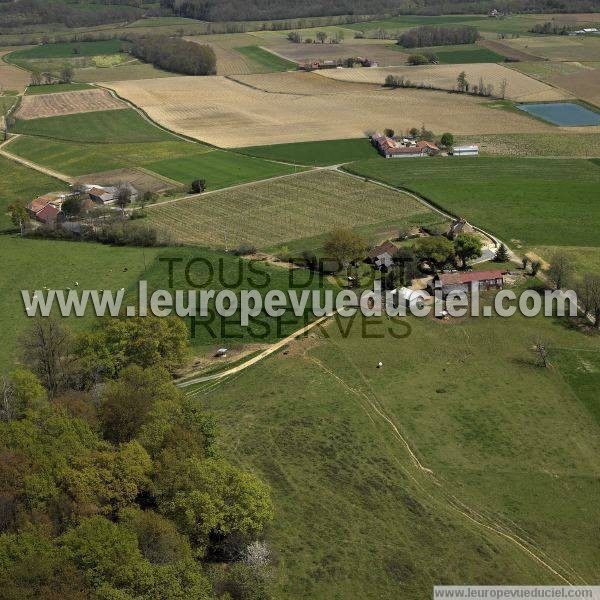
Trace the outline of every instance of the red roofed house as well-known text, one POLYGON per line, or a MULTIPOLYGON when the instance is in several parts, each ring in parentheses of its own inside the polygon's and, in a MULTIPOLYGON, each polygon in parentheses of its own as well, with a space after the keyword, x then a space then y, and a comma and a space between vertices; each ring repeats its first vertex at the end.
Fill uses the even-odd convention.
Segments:
POLYGON ((60 209, 55 206, 51 204, 48 204, 38 212, 35 216, 36 220, 48 225, 63 221, 65 218, 64 213, 60 209))
POLYGON ((62 202, 68 197, 69 193, 59 192, 52 192, 39 197, 28 204, 26 208, 31 217, 45 224, 54 223, 54 222, 64 220, 64 215, 61 210, 62 202))
POLYGON ((438 153, 439 149, 436 145, 426 141, 412 142, 398 141, 380 134, 376 134, 372 136, 372 142, 377 148, 381 155, 387 158, 420 157, 433 155, 438 153))
POLYGON ((398 247, 390 241, 386 241, 386 242, 370 250, 367 255, 367 260, 378 267, 384 265, 389 268, 393 263, 393 256, 397 253, 398 247))
POLYGON ((478 283, 480 292, 491 289, 502 289, 504 282, 503 276, 506 272, 499 270, 490 270, 488 271, 479 271, 448 273, 444 273, 436 275, 428 287, 433 291, 441 288, 444 297, 451 293, 463 292, 470 293, 473 282, 478 283), (439 283, 436 287, 437 281, 439 283))

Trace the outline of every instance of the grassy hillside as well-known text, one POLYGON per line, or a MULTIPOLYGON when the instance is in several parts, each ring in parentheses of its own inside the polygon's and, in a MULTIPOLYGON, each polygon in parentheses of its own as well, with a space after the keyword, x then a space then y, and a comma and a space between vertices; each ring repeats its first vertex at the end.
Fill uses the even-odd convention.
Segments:
MULTIPOLYGON (((74 288, 74 282, 79 282, 80 289, 110 289, 116 291, 122 287, 133 288, 144 270, 146 263, 151 263, 160 250, 149 248, 116 248, 96 244, 23 239, 16 236, 0 236, 0 254, 3 258, 2 280, 0 284, 0 302, 3 308, 0 318, 0 327, 3 333, 0 348, 0 371, 11 367, 17 358, 15 351, 17 337, 26 329, 28 320, 24 312, 20 291, 48 288, 61 289, 74 288)), ((90 314, 83 318, 73 318, 68 321, 70 325, 79 329, 93 325, 94 317, 90 314)))
MULTIPOLYGON (((0 255, 4 259, 0 292, 0 299, 3 309, 0 319, 0 328, 3 333, 0 349, 0 371, 13 365, 16 358, 14 348, 19 335, 26 329, 28 319, 24 313, 20 290, 53 289, 74 289, 76 281, 79 289, 118 291, 123 286, 126 290, 126 304, 137 304, 137 283, 139 279, 147 280, 149 291, 169 289, 169 275, 167 259, 177 260, 173 269, 173 289, 182 290, 205 288, 216 290, 227 288, 236 291, 243 289, 258 289, 265 293, 270 289, 286 290, 290 286, 288 270, 262 263, 249 266, 248 262, 231 255, 198 248, 152 248, 112 247, 101 244, 27 239, 16 236, 0 235, 0 255), (188 261, 195 261, 188 270, 188 279, 184 272, 188 261), (212 265, 212 279, 209 275, 207 264, 212 265)), ((304 316, 296 317, 287 311, 279 320, 262 315, 251 323, 250 329, 240 328, 238 314, 224 320, 214 314, 198 321, 191 344, 198 348, 246 343, 263 343, 273 341, 304 326, 304 316)), ((68 323, 77 330, 90 327, 98 320, 89 310, 84 318, 70 318, 68 323)), ((325 284, 316 276, 308 287, 317 289, 325 284)), ((306 315, 307 321, 311 318, 309 310, 306 315)))
POLYGON ((8 160, 0 156, 0 180, 2 184, 0 188, 0 231, 13 228, 10 217, 7 213, 7 207, 14 202, 25 204, 38 196, 51 191, 58 191, 64 189, 64 183, 8 160))
POLYGON ((235 50, 243 55, 254 63, 262 68, 272 72, 281 71, 285 71, 297 68, 297 64, 291 61, 282 58, 258 46, 244 46, 240 47, 236 47, 235 50))
POLYGON ((7 149, 13 153, 40 164, 74 176, 132 166, 143 166, 155 161, 187 157, 191 155, 210 151, 210 148, 201 144, 193 144, 181 140, 163 141, 148 143, 125 143, 97 144, 86 144, 28 136, 22 136, 10 144, 7 149))
POLYGON ((122 47, 130 44, 114 38, 113 40, 58 43, 47 44, 24 50, 18 50, 11 54, 11 59, 27 59, 70 58, 80 56, 86 56, 109 55, 118 53, 122 47))
POLYGON ((26 91, 26 95, 36 95, 52 93, 57 93, 89 89, 92 87, 84 83, 73 83, 69 84, 50 84, 33 86, 29 86, 26 91))
POLYGON ((294 172, 294 167, 264 160, 224 151, 212 151, 174 159, 168 159, 147 164, 149 169, 159 174, 188 185, 195 179, 206 179, 208 189, 218 189, 241 183, 249 182, 287 174, 294 172))
POLYGON ((348 167, 352 172, 416 191, 453 214, 462 216, 508 241, 523 245, 600 246, 600 231, 588 224, 600 219, 600 205, 596 191, 600 182, 600 167, 589 160, 573 160, 495 158, 445 158, 408 161, 391 161, 371 160, 352 164, 348 167))
MULTIPOLYGON (((198 387, 195 398, 214 413, 224 430, 223 450, 234 460, 257 471, 272 486, 277 517, 266 539, 279 558, 278 598, 428 598, 433 584, 506 584, 556 583, 558 579, 513 543, 469 519, 461 510, 507 534, 516 532, 534 552, 539 553, 570 580, 598 580, 597 541, 593 525, 600 517, 594 498, 600 491, 597 458, 600 430, 579 395, 595 383, 594 375, 581 372, 577 354, 570 365, 556 360, 573 378, 567 382, 555 369, 536 368, 530 340, 543 334, 550 347, 587 349, 595 365, 600 348, 597 338, 587 338, 551 320, 489 319, 442 322, 410 319, 410 336, 397 340, 386 332, 391 323, 370 321, 366 337, 359 318, 345 337, 333 322, 322 335, 291 345, 287 355, 279 355, 214 388, 198 387), (417 468, 400 436, 405 439, 432 476, 417 468)), ((407 333, 401 325, 394 325, 396 333, 407 333)))
POLYGON ((313 249, 311 242, 322 245, 322 240, 317 241, 312 237, 325 234, 337 227, 359 228, 366 226, 379 227, 396 232, 399 225, 408 221, 413 222, 432 213, 410 197, 336 173, 323 171, 311 172, 269 182, 260 182, 246 187, 149 208, 148 213, 150 221, 158 228, 165 228, 178 240, 190 244, 223 247, 226 234, 230 247, 247 242, 261 248, 271 248, 277 245, 291 245, 299 250, 313 249))
POLYGON ((283 144, 247 147, 238 149, 239 152, 274 160, 299 164, 319 166, 332 165, 376 157, 376 151, 368 139, 360 138, 359 139, 337 140, 283 144))
POLYGON ((172 135, 160 129, 147 121, 138 113, 131 109, 90 112, 27 120, 17 120, 14 132, 63 140, 88 143, 92 142, 97 143, 152 142, 177 139, 172 135))

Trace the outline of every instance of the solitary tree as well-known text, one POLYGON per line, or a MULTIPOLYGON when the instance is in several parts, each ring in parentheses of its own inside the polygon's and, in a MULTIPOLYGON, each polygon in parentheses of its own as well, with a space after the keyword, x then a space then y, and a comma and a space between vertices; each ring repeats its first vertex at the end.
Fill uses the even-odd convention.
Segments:
POLYGON ((497 250, 494 258, 495 262, 506 262, 509 260, 509 256, 508 251, 504 243, 501 243, 497 250))
POLYGON ((28 214, 25 208, 22 204, 14 203, 8 206, 8 210, 10 214, 12 224, 16 227, 19 227, 21 235, 23 235, 24 225, 28 218, 28 214))
POLYGON ((31 327, 21 336, 21 351, 25 365, 35 373, 48 391, 50 397, 53 397, 66 386, 69 378, 69 365, 68 356, 71 343, 71 337, 69 333, 57 319, 53 317, 46 318, 36 318, 31 327))
POLYGON ((70 65, 66 65, 61 69, 60 74, 60 79, 61 83, 63 83, 68 84, 72 82, 74 75, 74 70, 70 65))
POLYGON ((393 138, 395 134, 394 130, 390 128, 385 128, 384 130, 384 134, 386 137, 393 138))
POLYGON ((318 31, 316 34, 316 39, 322 44, 324 43, 327 38, 328 37, 326 32, 324 31, 318 31))
POLYGON ((522 259, 522 267, 526 272, 529 262, 529 258, 526 256, 525 255, 522 259))
POLYGON ((594 274, 586 274, 580 282, 576 286, 576 290, 579 301, 585 313, 591 317, 596 327, 600 328, 600 275, 594 274))
POLYGON ((131 202, 132 193, 130 187, 124 184, 118 186, 117 194, 115 199, 115 203, 121 210, 124 217, 125 209, 131 202))
POLYGON ((453 146, 454 142, 454 138, 452 133, 446 132, 441 137, 441 138, 440 142, 443 147, 449 148, 453 146))
POLYGON ((465 234, 467 233, 458 235, 454 241, 454 251, 456 255, 460 260, 463 268, 467 266, 467 261, 479 258, 482 254, 482 242, 478 235, 470 234, 465 234))
POLYGON ((206 180, 204 179, 197 179, 191 182, 190 191, 192 193, 201 193, 205 191, 206 187, 206 180))
POLYGON ((31 85, 33 86, 37 86, 41 84, 42 82, 42 74, 39 69, 36 68, 32 70, 31 75, 31 85))
POLYGON ((541 338, 537 338, 534 342, 534 349, 537 354, 539 366, 547 369, 549 365, 547 352, 546 345, 541 338))
POLYGON ((446 238, 441 236, 427 237, 421 238, 416 245, 416 254, 419 260, 429 262, 434 268, 439 269, 452 260, 454 255, 454 247, 452 242, 446 238))
POLYGON ((458 91, 463 92, 467 92, 469 88, 469 84, 466 77, 466 73, 465 71, 461 71, 458 76, 457 79, 457 87, 458 91))
POLYGON ((573 272, 573 266, 571 261, 567 255, 561 252, 554 254, 551 260, 550 266, 548 270, 548 277, 553 282, 557 289, 560 289, 567 285, 573 272))
POLYGON ((505 99, 506 95, 507 87, 508 87, 508 83, 506 79, 503 79, 500 84, 500 95, 502 99, 505 99))
POLYGON ((326 257, 337 261, 340 267, 347 268, 350 263, 362 258, 366 248, 366 242, 360 235, 350 230, 342 229, 331 231, 324 244, 324 249, 326 257))
POLYGON ((541 262, 537 260, 531 262, 531 272, 532 276, 536 276, 539 271, 541 267, 541 262))

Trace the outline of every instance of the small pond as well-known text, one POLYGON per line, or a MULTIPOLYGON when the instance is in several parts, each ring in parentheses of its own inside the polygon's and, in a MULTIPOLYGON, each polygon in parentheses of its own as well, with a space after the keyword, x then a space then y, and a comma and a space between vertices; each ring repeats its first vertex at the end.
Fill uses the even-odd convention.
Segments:
POLYGON ((517 105, 518 108, 532 115, 559 126, 587 126, 600 125, 600 113, 595 112, 579 104, 571 102, 558 102, 554 103, 530 103, 517 105))

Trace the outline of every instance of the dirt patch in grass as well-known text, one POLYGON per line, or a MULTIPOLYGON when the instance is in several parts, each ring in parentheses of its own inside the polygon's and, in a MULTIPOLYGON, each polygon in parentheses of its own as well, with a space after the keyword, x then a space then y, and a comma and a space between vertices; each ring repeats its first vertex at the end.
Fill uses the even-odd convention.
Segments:
POLYGON ((89 174, 75 178, 75 183, 84 184, 117 185, 122 182, 128 182, 141 192, 148 191, 159 193, 178 187, 178 183, 152 175, 140 169, 128 169, 124 168, 108 171, 89 174))
POLYGON ((124 103, 113 97, 107 90, 94 89, 78 91, 29 96, 25 96, 16 114, 17 118, 24 120, 100 111, 123 109, 127 107, 124 103))
POLYGON ((506 57, 518 61, 540 61, 543 60, 539 57, 511 47, 499 41, 491 40, 481 40, 479 43, 480 45, 506 57))

